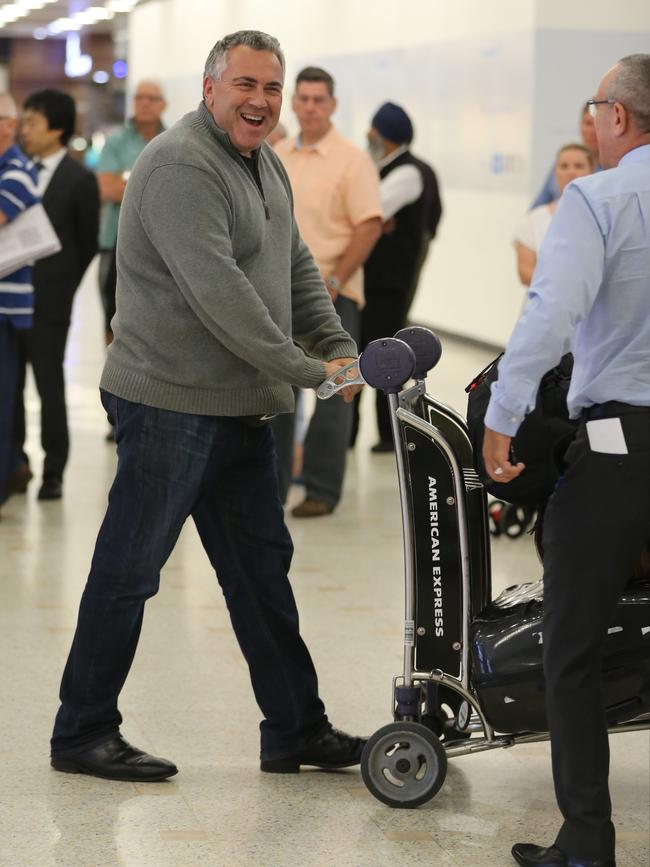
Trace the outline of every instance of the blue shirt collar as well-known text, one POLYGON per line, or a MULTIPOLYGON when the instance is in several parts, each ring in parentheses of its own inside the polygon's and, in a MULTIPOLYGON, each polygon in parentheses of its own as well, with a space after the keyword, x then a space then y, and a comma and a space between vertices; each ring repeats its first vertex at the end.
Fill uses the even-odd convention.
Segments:
POLYGON ((635 148, 625 154, 620 160, 618 165, 624 165, 624 164, 640 162, 650 160, 650 144, 646 144, 635 148))

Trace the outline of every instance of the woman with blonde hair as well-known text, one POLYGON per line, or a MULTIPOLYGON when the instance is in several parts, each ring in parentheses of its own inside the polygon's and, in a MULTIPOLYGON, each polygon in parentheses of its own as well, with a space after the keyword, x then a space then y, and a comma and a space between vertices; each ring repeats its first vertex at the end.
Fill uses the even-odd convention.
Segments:
POLYGON ((518 274, 523 285, 529 286, 536 266, 538 251, 564 189, 572 180, 592 173, 595 167, 594 155, 585 145, 578 143, 570 143, 563 146, 557 153, 555 165, 555 177, 559 192, 558 198, 551 202, 532 209, 521 221, 514 234, 514 245, 516 250, 518 274))

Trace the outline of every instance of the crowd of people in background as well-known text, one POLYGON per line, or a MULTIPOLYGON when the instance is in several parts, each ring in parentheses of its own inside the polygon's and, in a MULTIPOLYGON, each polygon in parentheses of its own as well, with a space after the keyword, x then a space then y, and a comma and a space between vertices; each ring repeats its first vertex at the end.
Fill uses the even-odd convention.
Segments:
MULTIPOLYGON (((292 105, 300 129, 297 137, 289 138, 285 127, 279 123, 266 142, 276 150, 291 179, 298 226, 318 264, 320 273, 342 322, 361 349, 376 337, 394 333, 405 323, 423 265, 441 217, 442 207, 436 175, 431 167, 409 151, 415 128, 407 112, 397 104, 384 103, 370 121, 366 150, 341 137, 331 121, 337 106, 332 76, 324 69, 309 66, 298 75, 292 105)), ((34 473, 25 449, 26 427, 23 395, 27 365, 31 365, 41 405, 41 443, 45 454, 39 500, 61 499, 69 445, 63 364, 75 293, 92 258, 99 253, 98 282, 104 316, 106 345, 111 344, 117 276, 116 248, 120 208, 132 167, 146 145, 165 129, 162 118, 167 104, 161 86, 155 81, 140 81, 135 88, 131 115, 124 126, 108 136, 93 174, 67 153, 67 145, 74 131, 76 110, 73 99, 61 91, 45 90, 28 97, 20 116, 13 108, 4 122, 19 139, 11 148, 23 149, 33 180, 34 201, 41 201, 61 241, 61 252, 38 261, 29 272, 35 290, 33 307, 26 308, 19 328, 5 311, 0 314, 15 334, 15 376, 3 396, 2 459, 0 470, 0 501, 13 494, 24 493, 34 473)), ((298 473, 306 497, 291 513, 296 517, 318 517, 332 513, 342 494, 347 450, 355 444, 359 421, 359 402, 349 406, 340 401, 319 402, 310 420, 304 420, 304 403, 296 387, 297 413, 282 414, 273 421, 281 499, 285 502, 292 481, 298 473), (295 460, 297 442, 300 446, 300 461, 295 460)), ((393 451, 383 394, 376 397, 379 438, 372 452, 393 451)), ((105 438, 115 439, 112 425, 105 438)))
MULTIPOLYGON (((308 66, 297 75, 291 104, 299 129, 293 137, 280 122, 267 139, 282 161, 292 183, 296 218, 343 324, 362 350, 374 339, 393 334, 406 324, 423 266, 443 213, 438 180, 431 166, 411 152, 415 128, 406 108, 389 102, 380 106, 369 122, 366 150, 343 138, 331 120, 337 109, 334 78, 324 69, 308 66)), ((140 81, 135 88, 131 115, 124 126, 108 136, 96 167, 96 178, 66 153, 66 147, 75 127, 75 104, 68 95, 51 89, 32 95, 24 104, 21 118, 11 107, 1 122, 20 139, 4 155, 23 147, 36 201, 40 198, 62 242, 62 251, 35 264, 30 277, 35 289, 33 310, 25 307, 19 327, 13 314, 0 311, 4 324, 15 332, 15 384, 4 392, 0 481, 0 499, 25 492, 34 472, 25 448, 26 429, 23 395, 27 364, 31 364, 41 405, 41 443, 45 454, 39 499, 59 499, 63 492, 63 475, 69 451, 63 362, 75 291, 92 257, 99 251, 99 292, 104 313, 106 345, 111 342, 117 277, 116 250, 120 207, 132 167, 146 145, 165 129, 162 118, 167 102, 157 81, 140 81)), ((296 411, 273 419, 281 500, 285 503, 293 480, 304 486, 304 499, 291 510, 294 517, 322 517, 334 511, 342 495, 348 448, 355 446, 359 425, 359 397, 351 407, 339 401, 317 402, 312 418, 305 418, 305 400, 295 387, 296 411)), ((585 104, 579 117, 582 142, 563 145, 531 208, 514 231, 518 276, 525 287, 530 284, 542 241, 564 188, 574 179, 600 169, 593 120, 585 104)), ((394 451, 385 397, 376 393, 377 440, 371 450, 374 454, 394 451)), ((114 440, 112 426, 105 437, 114 440)))
MULTIPOLYGON (((21 147, 16 144, 19 114, 10 96, 0 95, 0 229, 41 201, 61 243, 59 252, 0 278, 0 499, 27 486, 30 476, 21 403, 24 364, 31 363, 41 401, 41 435, 45 458, 39 500, 60 499, 68 451, 63 362, 74 294, 99 245, 108 348, 100 385, 103 404, 118 443, 118 463, 63 677, 51 745, 51 762, 55 770, 137 782, 159 781, 178 773, 174 763, 138 750, 122 738, 118 699, 136 652, 146 600, 157 592, 162 570, 190 516, 223 591, 261 713, 261 771, 294 774, 303 764, 333 769, 359 764, 364 741, 332 727, 319 694, 315 667, 301 636, 288 574, 293 549, 279 496, 271 417, 291 412, 294 388, 312 389, 356 360, 357 348, 402 327, 442 210, 434 172, 410 152, 415 127, 404 107, 384 102, 369 121, 368 153, 341 137, 331 120, 337 106, 332 75, 310 66, 297 76, 292 105, 301 131, 268 147, 264 142, 279 120, 285 64, 278 40, 257 31, 240 31, 217 42, 205 61, 202 104, 161 136, 164 95, 154 82, 142 82, 136 90, 134 118, 107 143, 96 177, 66 155, 75 120, 75 103, 62 92, 42 90, 23 105, 21 147), (106 211, 98 237, 100 194, 106 211)), ((516 843, 511 854, 522 867, 615 867, 615 844, 608 784, 607 726, 600 687, 600 661, 609 615, 649 531, 648 255, 650 136, 650 55, 624 58, 604 76, 580 121, 584 143, 562 146, 542 193, 516 233, 518 270, 531 298, 509 341, 487 411, 483 453, 486 470, 495 483, 513 480, 526 468, 512 457, 511 441, 534 402, 542 375, 572 345, 576 356, 568 407, 581 426, 564 457, 564 475, 549 503, 544 532, 544 662, 555 788, 564 823, 551 847, 516 843), (609 536, 607 550, 593 544, 594 532, 609 536), (618 508, 603 511, 603 497, 618 508)), ((292 513, 298 518, 330 515, 339 501, 359 384, 347 385, 343 401, 318 404, 304 446, 305 499, 292 513)), ((291 477, 292 424, 276 431, 285 490, 291 477)), ((378 453, 392 450, 385 399, 378 398, 378 453)))

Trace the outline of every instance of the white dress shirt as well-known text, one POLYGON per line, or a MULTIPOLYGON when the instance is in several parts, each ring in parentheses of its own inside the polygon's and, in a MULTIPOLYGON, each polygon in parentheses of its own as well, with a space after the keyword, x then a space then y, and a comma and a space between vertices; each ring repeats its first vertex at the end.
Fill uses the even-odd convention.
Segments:
MULTIPOLYGON (((423 192, 424 187, 421 174, 414 164, 400 166, 383 178, 380 184, 380 194, 384 221, 389 219, 405 206, 417 200, 423 192)), ((408 145, 403 145, 378 162, 379 171, 408 150, 408 145)))
POLYGON ((39 168, 37 187, 38 196, 42 198, 44 193, 47 188, 54 173, 67 152, 66 147, 61 149, 41 159, 33 158, 35 163, 39 168))

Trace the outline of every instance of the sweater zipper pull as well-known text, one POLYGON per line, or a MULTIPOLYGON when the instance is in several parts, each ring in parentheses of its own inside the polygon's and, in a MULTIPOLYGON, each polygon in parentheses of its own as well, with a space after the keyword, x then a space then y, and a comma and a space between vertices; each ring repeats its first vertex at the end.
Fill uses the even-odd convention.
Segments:
POLYGON ((263 203, 264 204, 264 208, 266 220, 270 220, 270 211, 269 207, 266 202, 265 200, 263 203))

